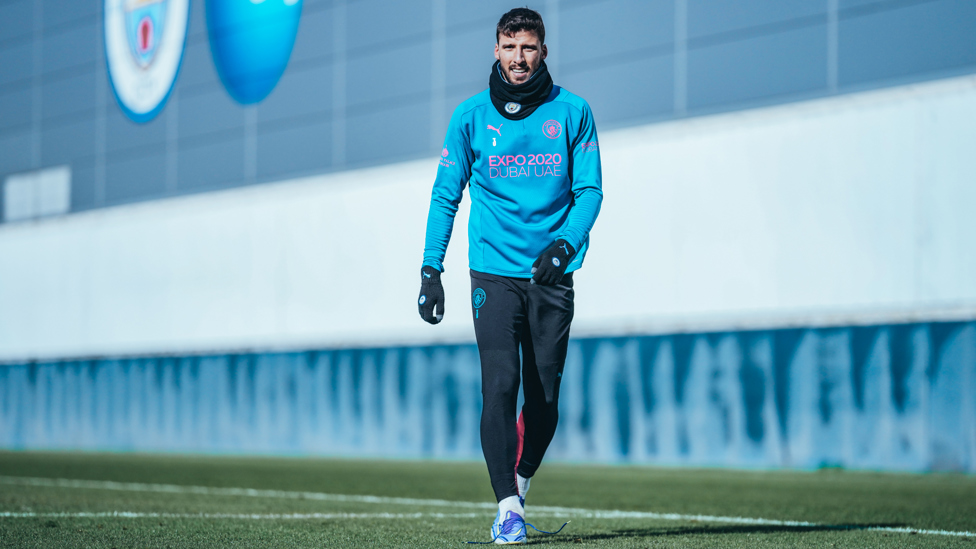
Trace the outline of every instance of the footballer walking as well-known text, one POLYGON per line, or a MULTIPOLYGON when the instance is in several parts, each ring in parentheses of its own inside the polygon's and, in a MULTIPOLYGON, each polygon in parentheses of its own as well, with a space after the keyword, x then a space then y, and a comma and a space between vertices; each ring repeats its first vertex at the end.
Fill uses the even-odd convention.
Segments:
POLYGON ((460 104, 452 115, 433 189, 427 223, 419 302, 420 317, 432 324, 440 322, 444 313, 444 292, 439 278, 457 210, 465 187, 470 187, 469 254, 473 317, 482 370, 483 411, 481 421, 481 443, 499 510, 490 531, 494 543, 525 543, 525 495, 555 432, 558 419, 558 398, 574 309, 573 272, 581 267, 589 244, 589 235, 602 203, 601 163, 596 130, 590 108, 583 99, 554 84, 546 66, 545 28, 540 14, 525 7, 506 12, 496 26, 495 63, 490 71, 489 88, 460 104), (520 380, 525 400, 521 411, 516 410, 520 380))

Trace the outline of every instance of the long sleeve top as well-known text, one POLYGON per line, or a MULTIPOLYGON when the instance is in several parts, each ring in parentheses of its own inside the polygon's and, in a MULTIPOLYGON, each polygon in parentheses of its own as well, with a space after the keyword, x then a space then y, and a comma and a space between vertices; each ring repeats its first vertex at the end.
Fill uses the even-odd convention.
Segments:
POLYGON ((597 133, 589 105, 581 98, 555 85, 547 100, 523 120, 510 120, 498 113, 491 101, 487 90, 463 102, 452 115, 433 188, 428 216, 423 264, 443 271, 443 261, 453 228, 454 219, 465 187, 470 185, 471 209, 469 220, 469 265, 472 270, 504 276, 529 279, 535 259, 558 238, 566 239, 577 251, 566 271, 571 272, 581 267, 589 244, 589 233, 599 213, 603 197, 601 164, 597 133))

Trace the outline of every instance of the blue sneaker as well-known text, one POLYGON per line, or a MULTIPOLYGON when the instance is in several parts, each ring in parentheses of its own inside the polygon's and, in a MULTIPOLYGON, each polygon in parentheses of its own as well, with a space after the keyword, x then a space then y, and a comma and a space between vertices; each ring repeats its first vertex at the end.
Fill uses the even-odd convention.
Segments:
POLYGON ((523 517, 514 512, 508 511, 503 521, 500 511, 497 515, 491 529, 491 535, 495 544, 521 544, 525 543, 526 537, 525 523, 523 517))

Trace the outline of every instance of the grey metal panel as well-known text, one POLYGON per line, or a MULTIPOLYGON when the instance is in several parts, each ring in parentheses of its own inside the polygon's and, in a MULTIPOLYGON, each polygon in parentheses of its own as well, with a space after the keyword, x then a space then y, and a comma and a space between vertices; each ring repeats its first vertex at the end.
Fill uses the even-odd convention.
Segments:
POLYGON ((97 34, 99 26, 94 23, 90 23, 71 27, 63 31, 45 36, 42 45, 42 72, 46 73, 76 66, 94 63, 101 58, 101 51, 97 49, 98 38, 97 34))
POLYGON ((226 187, 242 184, 244 177, 244 148, 243 131, 227 139, 197 143, 190 147, 180 146, 178 157, 178 177, 177 188, 181 191, 226 187))
POLYGON ((188 37, 188 41, 194 41, 196 36, 206 36, 207 30, 205 0, 190 0, 190 9, 189 22, 187 31, 188 37))
POLYGON ((346 156, 347 163, 354 166, 375 163, 385 163, 429 152, 430 132, 430 105, 428 101, 417 104, 403 105, 384 110, 375 110, 355 116, 347 117, 346 156), (395 126, 396 131, 391 131, 391 126, 395 126))
POLYGON ((9 41, 12 42, 19 38, 28 39, 32 35, 33 29, 33 0, 15 0, 13 1, 0 3, 0 41, 5 42, 9 41))
POLYGON ((562 9, 559 14, 560 30, 559 53, 560 65, 562 69, 599 60, 611 60, 628 51, 662 47, 666 49, 674 40, 674 0, 649 0, 638 2, 623 0, 613 0, 594 4, 585 4, 578 7, 562 9))
POLYGON ((474 29, 467 32, 448 35, 446 41, 446 49, 444 53, 446 60, 446 85, 450 88, 460 84, 475 83, 482 89, 487 88, 490 71, 495 60, 493 52, 495 43, 493 37, 493 29, 474 29))
POLYGON ((232 99, 222 86, 212 86, 206 92, 192 95, 180 95, 178 107, 178 130, 180 139, 237 128, 242 128, 244 123, 244 109, 232 99))
POLYGON ((89 112, 93 113, 95 109, 96 77, 96 72, 87 72, 76 76, 45 82, 42 88, 42 116, 45 120, 66 115, 89 112))
POLYGON ((351 69, 347 79, 347 103, 351 105, 376 102, 425 92, 429 93, 431 84, 430 67, 430 42, 417 45, 390 49, 359 58, 349 65, 351 69))
POLYGON ((444 114, 442 118, 443 122, 440 128, 435 128, 438 142, 441 142, 446 137, 446 133, 451 117, 458 106, 470 97, 481 90, 478 90, 474 93, 467 93, 467 91, 463 91, 447 94, 445 98, 445 107, 444 114))
POLYGON ((93 159, 85 159, 72 162, 71 169, 70 211, 79 211, 93 208, 95 205, 95 171, 93 159))
POLYGON ((821 88, 825 90, 827 76, 826 25, 800 29, 692 50, 688 51, 688 108, 692 108, 732 104, 812 91, 821 88))
POLYGON ((773 26, 800 19, 820 16, 824 18, 827 11, 827 0, 688 0, 688 37, 692 39, 717 34, 763 26, 773 26))
MULTIPOLYGON (((516 6, 509 0, 480 0, 478 1, 456 1, 447 3, 447 25, 449 30, 460 25, 465 28, 483 28, 488 40, 494 41, 496 24, 504 13, 516 6)), ((539 9, 539 6, 534 6, 534 9, 539 9)))
POLYGON ((182 63, 176 85, 177 89, 191 88, 203 84, 210 84, 219 82, 212 58, 209 45, 206 39, 192 43, 188 43, 184 52, 182 63))
MULTIPOLYGON (((351 57, 358 55, 358 50, 379 44, 389 44, 393 46, 417 35, 426 34, 428 40, 432 27, 432 2, 405 2, 401 0, 359 0, 348 3, 346 17, 347 51, 351 57)), ((421 62, 428 63, 430 57, 429 53, 421 62)))
POLYGON ((258 105, 258 118, 260 122, 284 118, 327 112, 332 109, 332 75, 333 67, 329 65, 320 65, 308 69, 298 70, 294 68, 287 69, 277 86, 267 98, 258 105))
POLYGON ((21 88, 8 91, 4 93, 0 94, 0 132, 20 127, 30 126, 32 118, 32 90, 29 88, 21 88))
POLYGON ((0 134, 0 178, 10 174, 25 171, 31 168, 32 133, 28 131, 15 133, 0 134))
POLYGON ((166 153, 158 153, 149 155, 135 156, 127 155, 116 160, 107 162, 105 168, 105 184, 106 202, 110 204, 128 202, 164 196, 165 192, 166 164, 166 153))
POLYGON ((32 78, 33 74, 33 41, 19 42, 9 43, 0 50, 0 84, 1 85, 32 78))
POLYGON ((969 0, 943 0, 874 13, 864 16, 841 20, 839 24, 839 81, 841 85, 862 83, 968 67, 976 72, 976 2, 969 0))
POLYGON ((41 141, 41 161, 44 166, 50 166, 70 163, 75 159, 94 156, 95 152, 95 122, 93 118, 53 126, 44 126, 41 141))
POLYGON ((34 0, 41 1, 43 13, 42 20, 44 28, 56 27, 68 23, 86 22, 91 23, 101 11, 101 4, 105 0, 34 0))
POLYGON ((327 59, 333 51, 334 10, 328 4, 322 3, 311 4, 306 1, 304 5, 297 36, 289 64, 292 65, 315 59, 327 59))
POLYGON ((113 104, 106 110, 106 150, 110 155, 114 152, 127 149, 155 146, 162 148, 166 138, 166 112, 162 113, 151 121, 144 124, 137 124, 125 116, 117 105, 113 104))
POLYGON ((300 175, 326 171, 331 167, 332 141, 332 127, 330 122, 324 120, 323 123, 284 128, 277 131, 258 133, 257 175, 261 179, 286 177, 290 175, 300 175))
POLYGON ((864 7, 874 7, 883 9, 889 6, 885 5, 900 4, 904 4, 904 0, 838 0, 839 10, 844 10, 849 8, 864 7))
POLYGON ((669 55, 644 58, 610 66, 602 65, 583 71, 564 72, 559 83, 569 91, 584 98, 590 104, 598 130, 604 125, 618 126, 629 121, 664 116, 673 111, 673 57, 669 55), (611 79, 605 77, 608 71, 617 76, 611 79))

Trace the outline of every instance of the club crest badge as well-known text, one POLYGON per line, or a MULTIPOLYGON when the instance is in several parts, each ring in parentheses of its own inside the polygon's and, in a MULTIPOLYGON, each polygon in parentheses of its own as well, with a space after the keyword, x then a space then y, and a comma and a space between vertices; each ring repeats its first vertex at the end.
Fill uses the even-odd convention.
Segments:
POLYGON ((551 139, 557 139, 561 135, 562 129, 561 125, 558 121, 554 120, 548 120, 543 124, 542 129, 545 136, 551 139))
POLYGON ((504 107, 506 111, 510 114, 515 114, 519 112, 522 108, 521 104, 514 102, 509 102, 504 107))
POLYGON ((480 288, 474 290, 472 298, 472 302, 475 309, 480 309, 486 301, 486 294, 484 290, 480 288))
POLYGON ((143 123, 152 119, 159 113, 172 90, 183 56, 189 18, 189 0, 104 0, 104 36, 106 60, 113 92, 121 109, 133 121, 143 123))

